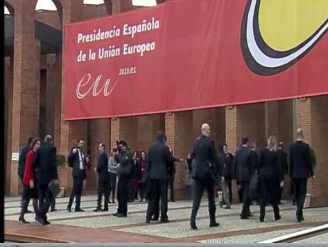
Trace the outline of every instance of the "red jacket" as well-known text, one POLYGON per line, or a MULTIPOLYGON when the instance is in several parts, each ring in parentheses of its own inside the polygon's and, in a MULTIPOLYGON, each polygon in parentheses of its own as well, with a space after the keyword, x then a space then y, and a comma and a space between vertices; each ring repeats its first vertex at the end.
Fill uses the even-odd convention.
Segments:
POLYGON ((23 183, 25 186, 29 186, 29 182, 30 180, 34 180, 33 173, 33 168, 32 164, 36 154, 33 150, 30 150, 27 155, 26 157, 25 164, 24 175, 23 179, 23 183))

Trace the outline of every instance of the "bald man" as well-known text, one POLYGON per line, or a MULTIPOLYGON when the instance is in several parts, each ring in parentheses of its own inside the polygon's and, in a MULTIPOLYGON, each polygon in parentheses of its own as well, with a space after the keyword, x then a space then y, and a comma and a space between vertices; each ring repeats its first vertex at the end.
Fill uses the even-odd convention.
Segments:
POLYGON ((310 146, 304 142, 304 137, 303 130, 299 127, 296 134, 296 142, 290 145, 289 150, 289 166, 290 164, 289 174, 292 180, 294 187, 295 193, 295 197, 297 209, 296 214, 297 221, 300 222, 304 221, 303 212, 303 208, 307 191, 307 181, 309 177, 313 177, 313 168, 311 162, 311 155, 310 146))
POLYGON ((193 204, 190 221, 190 225, 192 230, 197 230, 196 219, 197 214, 201 200, 202 195, 205 189, 207 192, 208 198, 208 202, 210 221, 210 227, 216 227, 220 225, 216 222, 215 211, 216 213, 215 198, 215 182, 220 175, 221 177, 221 170, 222 166, 220 162, 219 158, 214 146, 214 142, 209 138, 210 134, 210 127, 207 123, 203 123, 201 127, 201 135, 194 140, 193 149, 191 153, 192 165, 192 174, 193 182, 192 186, 193 194, 193 204))

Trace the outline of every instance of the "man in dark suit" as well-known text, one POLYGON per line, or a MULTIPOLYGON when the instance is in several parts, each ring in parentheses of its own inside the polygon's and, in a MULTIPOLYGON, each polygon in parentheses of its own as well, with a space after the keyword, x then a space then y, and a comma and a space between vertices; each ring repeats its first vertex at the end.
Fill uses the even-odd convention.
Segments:
POLYGON ((81 196, 83 188, 83 182, 85 178, 86 180, 87 159, 86 155, 83 150, 84 144, 84 140, 80 139, 76 147, 73 147, 68 157, 68 162, 70 167, 72 167, 73 187, 69 200, 69 202, 67 208, 68 211, 71 212, 71 208, 75 197, 75 212, 83 212, 84 210, 80 208, 81 200, 81 196))
POLYGON ((313 168, 311 163, 311 159, 310 146, 304 142, 304 137, 302 129, 298 128, 297 131, 297 137, 296 142, 290 145, 289 150, 289 166, 290 164, 289 174, 293 182, 295 190, 295 196, 297 208, 296 215, 298 222, 304 221, 303 212, 303 208, 307 191, 307 181, 309 177, 313 177, 314 173, 313 172, 313 168))
POLYGON ((126 142, 124 141, 120 141, 119 146, 119 153, 117 157, 118 164, 117 173, 119 178, 118 179, 118 186, 117 193, 118 207, 117 212, 112 215, 119 217, 127 217, 128 210, 129 190, 129 184, 131 176, 132 168, 132 162, 131 155, 128 151, 128 146, 126 142))
POLYGON ((56 149, 53 144, 53 139, 51 135, 46 135, 44 139, 44 143, 43 143, 38 151, 37 155, 37 159, 35 162, 35 166, 37 186, 39 198, 39 208, 37 216, 40 220, 47 224, 50 224, 47 220, 47 213, 49 209, 50 205, 51 192, 49 188, 49 184, 53 181, 57 181, 58 177, 57 170, 56 149))
POLYGON ((216 221, 215 211, 216 213, 215 198, 215 182, 221 175, 222 165, 219 158, 214 146, 214 142, 209 138, 210 132, 210 126, 204 122, 201 127, 201 135, 195 140, 191 154, 192 163, 193 193, 193 205, 191 214, 190 223, 191 229, 196 230, 198 229, 196 225, 196 218, 199 207, 201 200, 202 195, 205 189, 207 191, 210 221, 210 227, 216 227, 220 225, 216 221))
POLYGON ((102 198, 104 194, 104 207, 103 211, 108 211, 109 198, 110 180, 108 165, 108 156, 106 152, 105 151, 105 145, 101 142, 98 147, 99 153, 99 155, 97 163, 97 167, 95 168, 98 175, 98 193, 97 208, 93 211, 97 212, 98 211, 102 211, 102 198))
POLYGON ((250 181, 253 174, 254 164, 253 156, 251 151, 248 146, 249 141, 247 137, 243 137, 242 140, 241 146, 236 153, 234 160, 234 167, 236 176, 239 182, 239 185, 242 191, 242 199, 243 205, 241 215, 241 219, 247 219, 251 216, 250 209, 250 203, 251 203, 249 191, 250 181))
MULTIPOLYGON (((22 184, 23 186, 23 179, 25 166, 25 162, 27 154, 31 148, 31 144, 33 140, 33 137, 29 137, 28 140, 27 144, 23 146, 19 154, 18 167, 18 177, 19 177, 22 184)), ((28 211, 24 213, 31 213, 31 211, 27 210, 28 211)), ((37 203, 35 200, 34 205, 38 204, 37 203)), ((29 202, 26 203, 29 204, 29 202)))
POLYGON ((150 182, 150 197, 148 203, 148 207, 146 217, 146 223, 150 223, 151 216, 155 214, 158 210, 156 206, 160 200, 161 202, 161 209, 160 207, 161 214, 161 218, 160 222, 164 223, 168 222, 167 210, 168 210, 167 190, 168 182, 168 176, 169 166, 172 165, 172 156, 166 143, 166 136, 161 133, 157 137, 157 139, 154 144, 150 147, 148 155, 148 162, 147 173, 149 174, 150 182))

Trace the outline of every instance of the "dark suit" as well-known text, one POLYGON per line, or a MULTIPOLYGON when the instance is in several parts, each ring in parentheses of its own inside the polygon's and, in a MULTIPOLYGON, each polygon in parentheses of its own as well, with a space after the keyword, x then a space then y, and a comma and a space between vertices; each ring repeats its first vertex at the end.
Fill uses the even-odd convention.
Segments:
POLYGON ((119 177, 118 184, 117 198, 118 200, 118 208, 117 213, 122 215, 126 217, 128 212, 129 189, 129 183, 131 178, 132 166, 132 160, 129 153, 125 151, 124 153, 122 150, 118 156, 118 161, 120 165, 119 166, 117 172, 119 177))
POLYGON ((70 210, 75 197, 75 204, 76 202, 75 210, 80 210, 81 196, 83 188, 83 182, 86 177, 86 166, 87 166, 85 158, 86 156, 83 151, 77 148, 77 149, 76 153, 73 153, 73 148, 68 157, 68 159, 69 164, 72 168, 73 186, 73 189, 70 196, 68 206, 68 210, 69 208, 70 210))
POLYGON ((310 149, 309 145, 301 141, 297 141, 289 146, 289 166, 290 164, 289 174, 293 182, 295 191, 295 197, 297 208, 297 212, 296 212, 298 220, 303 220, 303 208, 307 191, 307 181, 309 177, 313 176, 313 169, 311 163, 311 158, 310 149))
POLYGON ((37 161, 35 164, 35 171, 38 191, 39 197, 39 214, 40 218, 46 219, 46 213, 48 212, 50 205, 50 201, 53 197, 48 187, 49 183, 53 180, 58 179, 56 153, 56 149, 53 145, 49 144, 42 144, 37 154, 37 161))
POLYGON ((148 202, 148 206, 146 218, 146 221, 149 221, 152 215, 158 218, 159 206, 159 201, 161 201, 161 221, 167 221, 168 218, 167 213, 168 208, 167 191, 168 180, 169 174, 168 175, 169 166, 172 165, 172 157, 168 147, 164 142, 158 140, 150 147, 148 155, 148 161, 147 172, 149 176, 150 180, 150 197, 148 202))
POLYGON ((279 162, 278 155, 276 151, 271 151, 267 148, 262 150, 260 154, 259 171, 260 198, 260 220, 263 221, 265 216, 265 207, 269 202, 272 206, 274 211, 275 219, 279 219, 279 209, 278 205, 279 201, 280 186, 281 176, 281 168, 279 162))
POLYGON ((102 199, 103 194, 105 198, 104 203, 104 210, 108 210, 109 197, 110 181, 110 177, 108 169, 108 157, 106 152, 104 152, 99 155, 96 168, 98 176, 98 189, 97 187, 98 192, 97 209, 101 209, 102 199))
POLYGON ((220 161, 215 149, 213 141, 208 137, 202 135, 196 139, 193 145, 193 149, 191 154, 192 162, 193 193, 193 204, 190 221, 192 225, 195 224, 197 214, 201 200, 202 195, 205 189, 207 191, 208 199, 209 214, 211 223, 212 224, 216 222, 215 217, 216 208, 215 203, 215 183, 218 177, 222 176, 222 169, 223 165, 220 161))
POLYGON ((250 202, 249 187, 251 178, 253 174, 254 168, 254 159, 255 155, 250 152, 252 152, 248 147, 244 147, 242 146, 236 153, 234 161, 234 167, 236 176, 240 186, 241 186, 242 199, 243 205, 241 214, 241 218, 248 218, 250 215, 250 206, 251 200, 250 202))

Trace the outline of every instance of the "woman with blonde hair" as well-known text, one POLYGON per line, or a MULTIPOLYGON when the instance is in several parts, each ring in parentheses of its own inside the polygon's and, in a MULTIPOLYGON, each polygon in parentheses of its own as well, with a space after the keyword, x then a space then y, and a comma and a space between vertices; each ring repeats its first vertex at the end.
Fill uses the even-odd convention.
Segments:
POLYGON ((279 194, 280 188, 281 174, 278 156, 277 151, 277 141, 274 136, 270 136, 267 141, 267 147, 260 151, 259 172, 260 199, 260 222, 263 222, 265 217, 265 208, 267 204, 271 204, 273 208, 274 212, 274 216, 275 220, 281 219, 278 203, 279 203, 279 194))

